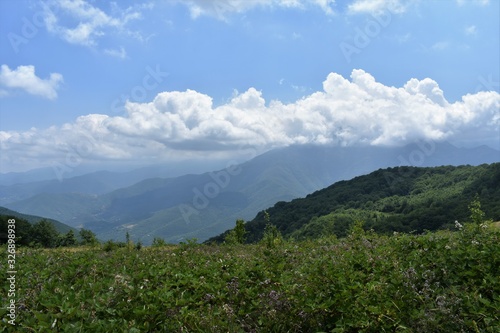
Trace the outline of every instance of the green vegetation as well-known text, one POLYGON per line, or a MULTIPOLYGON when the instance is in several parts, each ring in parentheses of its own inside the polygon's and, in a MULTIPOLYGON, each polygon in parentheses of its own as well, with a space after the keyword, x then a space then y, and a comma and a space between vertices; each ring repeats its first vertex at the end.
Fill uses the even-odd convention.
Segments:
MULTIPOLYGON (((193 240, 181 245, 157 246, 136 250, 125 245, 107 247, 50 249, 20 248, 17 255, 17 327, 8 326, 5 307, 0 308, 1 332, 319 332, 499 332, 500 326, 500 231, 487 220, 478 200, 469 204, 469 223, 455 222, 455 231, 428 232, 420 235, 395 233, 389 236, 365 230, 361 222, 353 223, 345 238, 330 236, 304 241, 280 241, 279 246, 267 246, 266 242, 248 245, 200 245, 193 240)), ((2 304, 6 304, 7 284, 2 284, 2 304)), ((6 281, 6 272, 1 270, 0 279, 6 281)))
MULTIPOLYGON (((285 238, 302 240, 334 234, 338 237, 345 237, 355 220, 363 220, 365 230, 373 230, 378 233, 390 234, 395 231, 408 233, 452 229, 455 220, 464 221, 468 218, 467 205, 479 194, 484 212, 496 221, 500 220, 500 206, 498 200, 500 196, 500 163, 487 165, 453 167, 449 166, 426 168, 404 167, 381 169, 367 175, 358 177, 348 181, 341 181, 301 199, 296 199, 289 202, 279 202, 267 210, 273 223, 285 238)), ((262 237, 267 225, 265 214, 263 210, 251 221, 245 224, 247 242, 251 243, 259 241, 262 237)), ((222 242, 226 234, 222 234, 207 241, 222 242)))
POLYGON ((244 220, 239 219, 236 222, 236 224, 235 228, 229 231, 225 237, 225 243, 228 244, 234 245, 235 244, 244 244, 245 242, 245 238, 246 230, 244 226, 244 220))
MULTIPOLYGON (((346 332, 500 332, 500 229, 498 225, 500 218, 500 163, 475 167, 395 168, 377 171, 369 175, 338 183, 305 198, 286 203, 282 202, 258 214, 255 220, 247 223, 238 218, 233 229, 220 236, 225 244, 198 244, 196 237, 171 246, 160 238, 155 238, 151 247, 143 247, 140 241, 134 243, 126 232, 126 242, 109 241, 99 245, 92 231, 58 233, 49 221, 42 220, 33 224, 16 216, 16 327, 9 325, 6 306, 0 307, 0 332, 346 332)), ((1 286, 1 304, 8 304, 9 283, 1 286)), ((5 230, 9 216, 0 216, 0 230, 5 230)), ((0 279, 7 281, 7 271, 0 269, 0 279)), ((1 252, 7 254, 7 245, 1 245, 1 252)))
POLYGON ((51 248, 63 246, 66 247, 80 245, 90 245, 94 246, 98 244, 95 234, 91 230, 81 229, 76 236, 72 228, 65 233, 59 233, 52 221, 43 219, 33 224, 22 218, 16 216, 6 215, 0 215, 0 244, 6 244, 8 240, 7 235, 7 230, 8 220, 12 219, 16 220, 15 227, 16 244, 25 246, 51 248))
MULTIPOLYGON (((78 231, 71 227, 56 220, 44 218, 44 217, 25 214, 20 213, 16 211, 11 210, 4 207, 0 207, 0 216, 9 216, 16 219, 16 220, 21 219, 24 221, 31 223, 29 224, 34 224, 43 220, 51 222, 58 233, 62 234, 66 234, 69 230, 78 231)), ((65 203, 60 203, 61 206, 65 203)))

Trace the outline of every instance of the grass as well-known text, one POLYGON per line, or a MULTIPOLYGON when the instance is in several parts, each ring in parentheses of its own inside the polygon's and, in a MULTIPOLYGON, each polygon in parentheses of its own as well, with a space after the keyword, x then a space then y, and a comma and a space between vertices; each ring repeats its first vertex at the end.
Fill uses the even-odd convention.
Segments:
MULTIPOLYGON (((428 233, 424 235, 397 234, 390 236, 382 236, 357 228, 345 239, 329 237, 314 241, 283 242, 272 248, 264 244, 246 245, 197 245, 193 243, 136 249, 123 247, 106 252, 100 248, 60 249, 49 250, 22 248, 17 252, 16 301, 16 326, 9 325, 6 307, 0 308, 0 332, 308 332, 500 332, 500 232, 490 228, 479 228, 474 225, 465 225, 460 231, 428 233)), ((8 285, 3 284, 1 296, 2 304, 7 304, 8 285)), ((2 269, 0 277, 5 282, 7 273, 2 269)))

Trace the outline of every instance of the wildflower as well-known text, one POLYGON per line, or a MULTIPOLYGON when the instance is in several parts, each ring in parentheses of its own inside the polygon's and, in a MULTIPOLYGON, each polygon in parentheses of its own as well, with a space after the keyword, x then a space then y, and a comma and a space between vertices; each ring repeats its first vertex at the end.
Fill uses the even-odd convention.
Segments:
POLYGON ((478 241, 474 240, 473 240, 470 242, 474 245, 478 245, 480 243, 478 241))
POLYGON ((234 313, 234 312, 230 305, 226 304, 225 305, 224 303, 223 308, 228 316, 232 316, 234 313))
POLYGON ((445 248, 446 249, 448 250, 452 248, 448 245, 446 245, 445 248))
POLYGON ((463 225, 458 222, 458 220, 456 220, 455 223, 455 227, 460 230, 462 229, 463 225))

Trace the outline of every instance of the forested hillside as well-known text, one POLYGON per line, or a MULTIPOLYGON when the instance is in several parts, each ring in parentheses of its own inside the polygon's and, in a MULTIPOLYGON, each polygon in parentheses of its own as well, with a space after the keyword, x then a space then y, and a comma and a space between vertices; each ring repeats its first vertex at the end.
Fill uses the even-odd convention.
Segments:
MULTIPOLYGON (((500 163, 476 166, 447 166, 427 168, 403 167, 381 169, 367 175, 361 176, 348 181, 341 181, 301 199, 296 199, 289 202, 279 202, 267 210, 271 223, 277 227, 284 237, 292 237, 297 239, 314 238, 332 233, 340 237, 344 237, 355 220, 363 220, 366 229, 372 229, 380 233, 397 232, 415 232, 420 233, 426 230, 446 229, 452 226, 456 220, 462 221, 468 218, 468 203, 478 196, 487 217, 496 220, 500 220, 500 163)), ((266 224, 264 210, 245 226, 248 233, 247 242, 255 242, 262 238, 266 224)), ((225 234, 213 238, 209 241, 223 241, 225 234)))
POLYGON ((82 227, 94 231, 100 239, 111 239, 124 242, 127 231, 131 238, 149 246, 157 236, 172 244, 194 238, 203 241, 232 227, 237 219, 251 220, 260 211, 269 207, 280 201, 290 201, 326 187, 335 182, 366 174, 380 168, 416 164, 421 167, 430 167, 444 165, 455 165, 493 163, 499 160, 499 152, 485 146, 468 149, 456 147, 448 143, 418 142, 401 147, 359 146, 346 147, 309 145, 293 145, 268 151, 243 163, 200 174, 186 174, 182 176, 165 178, 153 177, 156 172, 151 172, 151 177, 132 185, 103 194, 104 190, 127 182, 131 183, 138 176, 133 173, 128 178, 125 174, 95 173, 69 179, 61 183, 31 183, 0 187, 0 202, 6 202, 5 207, 24 213, 48 217, 78 228, 82 227), (418 154, 420 160, 413 160, 418 154))

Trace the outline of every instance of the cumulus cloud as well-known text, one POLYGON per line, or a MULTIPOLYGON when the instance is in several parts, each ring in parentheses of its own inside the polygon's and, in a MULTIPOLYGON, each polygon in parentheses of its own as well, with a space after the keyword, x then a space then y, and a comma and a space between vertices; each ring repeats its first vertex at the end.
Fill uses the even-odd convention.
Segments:
MULTIPOLYGON (((18 66, 16 69, 12 70, 5 64, 1 66, 0 73, 0 85, 8 89, 21 89, 31 94, 43 97, 49 99, 53 99, 57 98, 57 90, 63 81, 63 76, 58 73, 51 73, 48 79, 42 79, 36 76, 35 71, 35 67, 31 65, 27 66, 18 66)), ((8 91, 0 89, 0 97, 8 95, 8 91)))
POLYGON ((45 25, 48 31, 58 36, 69 43, 87 46, 95 46, 98 39, 104 36, 110 31, 119 31, 124 29, 128 22, 141 18, 140 12, 132 7, 122 11, 113 4, 115 15, 111 15, 83 0, 59 0, 57 1, 50 1, 43 4, 43 16, 45 25))
POLYGON ((113 160, 157 158, 194 154, 201 156, 225 153, 232 154, 244 147, 252 146, 267 149, 273 147, 308 143, 346 146, 355 145, 404 145, 420 139, 445 140, 459 139, 463 135, 473 133, 480 140, 498 136, 500 99, 500 94, 494 91, 464 95, 461 100, 452 103, 447 101, 437 82, 429 78, 419 79, 412 78, 401 87, 387 86, 376 81, 373 76, 362 70, 354 70, 349 79, 335 73, 330 73, 323 83, 323 89, 287 105, 279 101, 266 101, 261 91, 251 88, 242 93, 237 94, 225 104, 215 107, 210 96, 192 90, 163 92, 147 103, 127 103, 125 116, 112 116, 93 114, 80 117, 73 123, 44 130, 32 130, 25 132, 0 132, 0 144, 3 151, 2 159, 51 158, 67 158, 63 153, 83 151, 80 155, 88 159, 108 159, 113 160))

